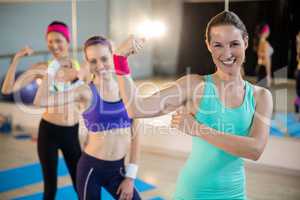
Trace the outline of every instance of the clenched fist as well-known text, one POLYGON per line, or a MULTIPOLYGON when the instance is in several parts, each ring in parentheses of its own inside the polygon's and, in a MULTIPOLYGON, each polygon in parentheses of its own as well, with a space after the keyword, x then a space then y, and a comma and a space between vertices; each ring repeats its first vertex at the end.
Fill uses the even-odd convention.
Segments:
POLYGON ((126 40, 116 49, 115 54, 128 57, 130 55, 138 53, 141 49, 142 50, 146 41, 145 38, 139 38, 132 35, 126 40))

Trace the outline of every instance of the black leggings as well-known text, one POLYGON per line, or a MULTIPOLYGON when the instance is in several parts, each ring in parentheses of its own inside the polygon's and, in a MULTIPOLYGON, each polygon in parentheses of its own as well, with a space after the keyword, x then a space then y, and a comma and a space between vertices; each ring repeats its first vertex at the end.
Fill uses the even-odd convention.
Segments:
POLYGON ((78 162, 81 155, 81 149, 79 141, 78 132, 78 124, 71 126, 63 126, 55 125, 46 121, 42 119, 39 126, 37 147, 38 149, 38 155, 41 163, 43 175, 44 183, 44 193, 43 200, 54 200, 55 198, 57 187, 57 174, 58 154, 58 150, 61 149, 72 180, 73 186, 76 192, 76 167, 78 162))
MULTIPOLYGON (((103 187, 116 199, 120 199, 120 195, 117 195, 117 190, 122 181, 125 179, 125 176, 124 158, 119 160, 112 161, 102 160, 89 155, 87 153, 83 152, 78 164, 77 177, 77 187, 80 200, 101 200, 100 192, 100 188, 103 187)), ((132 200, 142 200, 137 190, 134 187, 134 191, 133 195, 132 200)))

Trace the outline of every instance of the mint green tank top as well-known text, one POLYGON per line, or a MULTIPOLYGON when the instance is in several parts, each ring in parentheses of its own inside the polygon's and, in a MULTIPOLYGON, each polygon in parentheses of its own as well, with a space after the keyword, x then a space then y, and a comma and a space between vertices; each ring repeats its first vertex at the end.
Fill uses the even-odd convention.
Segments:
MULTIPOLYGON (((244 163, 242 158, 235 156, 220 149, 212 145, 198 137, 192 137, 192 151, 178 178, 175 192, 174 199, 179 200, 219 200, 246 199, 244 163)), ((227 134, 243 136, 248 136, 251 127, 255 109, 255 101, 253 93, 253 87, 249 82, 245 81, 245 93, 243 102, 240 106, 233 108, 228 108, 223 105, 218 96, 215 84, 213 82, 211 75, 204 76, 205 84, 204 93, 200 101, 198 110, 195 117, 198 122, 207 126, 226 133, 227 134)))

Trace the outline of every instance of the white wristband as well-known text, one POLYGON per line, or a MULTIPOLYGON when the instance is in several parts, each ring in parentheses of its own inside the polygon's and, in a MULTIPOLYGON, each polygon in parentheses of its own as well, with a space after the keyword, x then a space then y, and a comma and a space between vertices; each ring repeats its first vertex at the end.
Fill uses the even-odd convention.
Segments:
POLYGON ((131 163, 129 163, 126 168, 126 172, 125 176, 129 178, 136 179, 138 170, 138 165, 131 163))

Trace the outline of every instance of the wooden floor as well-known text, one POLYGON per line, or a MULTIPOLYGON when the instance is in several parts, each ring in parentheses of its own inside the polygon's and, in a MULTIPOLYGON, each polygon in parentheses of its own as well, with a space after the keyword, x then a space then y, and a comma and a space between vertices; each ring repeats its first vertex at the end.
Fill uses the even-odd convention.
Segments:
MULTIPOLYGON (((139 177, 143 180, 156 186, 157 189, 148 192, 142 193, 143 200, 155 196, 160 196, 166 199, 171 199, 175 188, 176 179, 188 155, 175 155, 169 152, 163 153, 151 152, 147 149, 143 149, 141 155, 139 177)), ((286 172, 275 169, 263 169, 253 166, 246 166, 247 184, 247 191, 249 199, 258 200, 300 200, 300 176, 288 175, 286 172)), ((17 140, 10 135, 0 135, 0 170, 8 169, 30 163, 38 162, 36 150, 36 142, 29 140, 17 140)), ((42 183, 25 187, 21 189, 0 193, 0 199, 4 200, 19 196, 26 195, 42 191, 42 183)), ((59 178, 59 186, 69 185, 70 181, 69 177, 59 178)))

